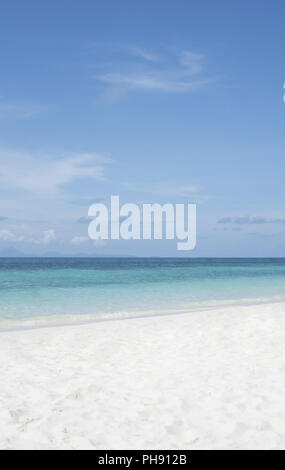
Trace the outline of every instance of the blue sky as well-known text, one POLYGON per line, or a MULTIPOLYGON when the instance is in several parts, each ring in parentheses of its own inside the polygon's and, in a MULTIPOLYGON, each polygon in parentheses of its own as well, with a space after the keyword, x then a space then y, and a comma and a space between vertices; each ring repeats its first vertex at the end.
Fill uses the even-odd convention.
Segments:
POLYGON ((284 48, 284 1, 159 1, 53 1, 45 2, 12 0, 1 5, 0 30, 0 193, 0 251, 11 246, 26 253, 41 254, 45 252, 177 256, 176 241, 110 241, 102 245, 86 240, 88 226, 84 218, 92 202, 109 200, 111 194, 119 194, 122 202, 197 203, 198 229, 196 250, 183 256, 285 256, 284 152, 285 146, 285 105, 283 98, 285 75, 284 48))

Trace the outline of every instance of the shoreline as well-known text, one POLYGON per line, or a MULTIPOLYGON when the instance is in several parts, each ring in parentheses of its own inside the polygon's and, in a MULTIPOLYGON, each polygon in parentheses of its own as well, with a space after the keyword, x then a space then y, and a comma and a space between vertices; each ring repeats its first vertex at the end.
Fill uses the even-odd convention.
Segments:
POLYGON ((113 321, 56 328, 39 328, 11 331, 1 335, 0 350, 0 370, 2 381, 0 396, 0 449, 7 449, 197 449, 285 449, 285 407, 284 400, 285 338, 285 303, 230 307, 188 314, 145 317, 122 322, 113 321))
POLYGON ((62 327, 90 325, 100 323, 127 320, 132 320, 144 318, 153 318, 158 317, 173 316, 203 312, 207 312, 215 310, 220 310, 225 308, 240 307, 246 307, 262 305, 285 303, 285 297, 284 299, 280 296, 274 296, 274 297, 261 300, 262 299, 252 299, 248 298, 229 300, 225 302, 221 301, 215 304, 212 304, 197 306, 193 308, 179 308, 167 311, 163 310, 149 310, 138 312, 111 313, 109 314, 105 313, 101 315, 95 314, 81 314, 69 316, 72 320, 68 321, 63 317, 68 317, 68 315, 64 314, 41 317, 42 316, 28 318, 17 321, 14 322, 18 324, 14 326, 2 327, 1 325, 7 322, 3 320, 0 320, 0 333, 7 333, 15 331, 24 331, 62 327), (35 325, 23 325, 26 323, 41 320, 43 322, 35 325), (55 319, 59 318, 66 321, 58 322, 50 322, 51 319, 55 319))

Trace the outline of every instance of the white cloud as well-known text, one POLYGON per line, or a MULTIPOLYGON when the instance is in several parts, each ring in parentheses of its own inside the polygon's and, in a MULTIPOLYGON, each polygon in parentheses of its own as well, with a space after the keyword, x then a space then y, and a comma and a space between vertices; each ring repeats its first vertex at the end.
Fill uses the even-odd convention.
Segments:
POLYGON ((158 183, 150 185, 147 185, 134 182, 126 182, 120 183, 124 188, 131 191, 136 191, 145 192, 149 194, 170 196, 185 197, 189 195, 192 195, 199 192, 200 188, 196 185, 192 184, 182 184, 171 181, 167 181, 169 182, 158 183))
POLYGON ((144 48, 136 47, 132 47, 131 50, 132 54, 137 57, 144 59, 144 60, 153 62, 158 60, 158 56, 145 50, 144 48))
POLYGON ((180 73, 175 75, 171 72, 160 73, 162 72, 144 72, 146 73, 132 74, 109 73, 97 76, 98 79, 112 85, 120 86, 134 90, 157 91, 176 93, 183 93, 197 91, 209 83, 209 80, 190 80, 180 73))
POLYGON ((204 60, 204 59, 203 55, 195 53, 188 51, 182 51, 180 55, 180 61, 181 63, 185 68, 188 75, 193 75, 198 74, 202 71, 204 60))
POLYGON ((56 240, 56 235, 55 230, 51 229, 44 231, 40 237, 36 237, 28 233, 28 227, 23 226, 17 227, 17 231, 21 234, 14 234, 16 233, 5 229, 0 231, 0 241, 18 242, 22 242, 36 244, 41 244, 46 245, 56 240))
POLYGON ((20 103, 21 102, 13 102, 5 100, 0 98, 0 120, 19 119, 28 119, 40 114, 40 113, 45 112, 51 109, 51 107, 42 105, 24 102, 20 103))
POLYGON ((204 62, 204 56, 200 54, 189 51, 183 51, 177 56, 171 58, 165 61, 161 61, 164 65, 156 63, 153 56, 142 49, 137 48, 134 55, 145 58, 149 62, 154 62, 143 68, 136 63, 130 63, 127 71, 110 71, 96 76, 97 79, 109 85, 109 91, 112 95, 114 101, 119 94, 119 90, 133 90, 156 91, 174 93, 182 93, 193 92, 200 89, 209 83, 209 79, 201 78, 204 62), (113 90, 116 90, 115 97, 113 90), (197 77, 194 80, 193 76, 197 77))
POLYGON ((71 241, 72 244, 76 245, 80 245, 85 243, 91 240, 86 236, 74 236, 71 241))
POLYGON ((185 197, 189 195, 194 194, 200 191, 199 187, 195 185, 180 185, 176 183, 172 182, 168 182, 170 183, 165 183, 157 185, 157 187, 153 191, 157 194, 165 195, 182 197, 185 196, 185 197))
POLYGON ((35 193, 52 192, 56 191, 62 186, 75 180, 84 178, 101 179, 104 177, 104 168, 103 164, 111 160, 96 154, 80 154, 75 156, 55 158, 54 157, 37 154, 32 154, 7 150, 0 150, 0 184, 2 189, 20 189, 35 193))
POLYGON ((46 244, 48 244, 56 240, 56 235, 55 230, 51 229, 50 230, 44 231, 43 236, 41 243, 46 244))
MULTIPOLYGON (((89 242, 90 244, 91 240, 89 237, 85 236, 74 236, 71 241, 71 244, 78 246, 84 244, 88 242, 89 242)), ((97 239, 99 240, 94 240, 93 239, 92 244, 98 247, 102 247, 106 245, 106 241, 101 239, 97 239)))
POLYGON ((24 237, 22 236, 18 236, 13 233, 9 230, 0 230, 0 240, 3 241, 19 242, 24 240, 24 237))
POLYGON ((253 225, 274 224, 279 224, 284 225, 285 223, 285 219, 284 217, 276 218, 269 218, 262 216, 248 216, 230 217, 226 216, 228 217, 223 217, 218 220, 217 223, 220 224, 228 224, 249 225, 253 225))

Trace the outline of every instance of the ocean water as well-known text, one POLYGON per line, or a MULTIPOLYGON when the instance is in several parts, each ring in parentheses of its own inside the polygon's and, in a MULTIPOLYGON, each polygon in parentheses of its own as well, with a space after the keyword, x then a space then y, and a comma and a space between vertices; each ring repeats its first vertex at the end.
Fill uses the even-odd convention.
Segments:
POLYGON ((96 319, 189 311, 210 308, 219 305, 239 303, 255 303, 285 300, 285 259, 235 259, 133 258, 94 258, 90 259, 66 258, 42 259, 32 258, 1 258, 0 263, 0 328, 88 321, 96 319))

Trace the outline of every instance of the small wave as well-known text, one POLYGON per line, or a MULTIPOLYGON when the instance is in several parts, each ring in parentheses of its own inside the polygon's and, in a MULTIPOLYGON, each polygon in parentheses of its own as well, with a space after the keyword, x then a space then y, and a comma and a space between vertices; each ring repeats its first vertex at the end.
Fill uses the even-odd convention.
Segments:
POLYGON ((0 319, 0 331, 23 330, 27 329, 42 328, 61 326, 67 326, 92 323, 97 322, 128 319, 169 315, 184 314, 229 307, 240 306, 246 306, 281 302, 285 302, 285 296, 273 296, 271 297, 243 298, 239 299, 221 300, 210 300, 190 303, 181 305, 177 308, 165 309, 152 309, 128 311, 119 311, 111 313, 104 312, 91 314, 64 314, 27 317, 20 320, 4 319, 0 319))

